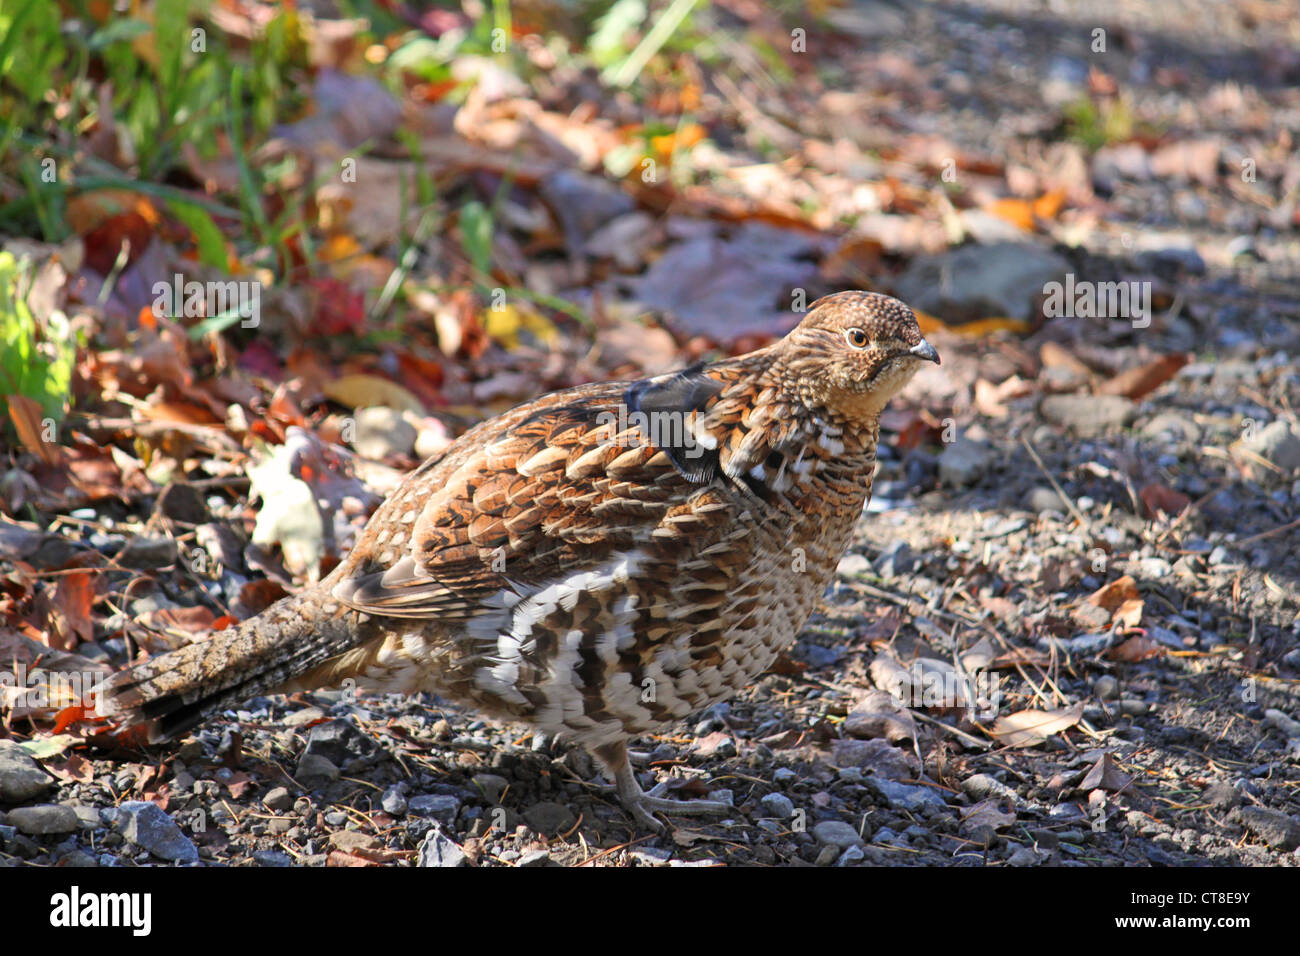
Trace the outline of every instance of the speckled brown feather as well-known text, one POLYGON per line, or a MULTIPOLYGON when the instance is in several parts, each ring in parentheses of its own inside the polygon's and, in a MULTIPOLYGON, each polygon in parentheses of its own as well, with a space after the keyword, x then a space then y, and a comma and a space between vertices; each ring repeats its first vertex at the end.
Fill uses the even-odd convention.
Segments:
POLYGON ((333 685, 350 678, 363 688, 407 692, 426 690, 575 739, 616 764, 626 738, 656 729, 735 694, 756 678, 795 637, 831 577, 870 491, 880 409, 925 359, 937 360, 907 307, 882 295, 843 293, 821 300, 787 338, 749 355, 640 382, 590 385, 541 397, 473 429, 406 479, 373 515, 352 552, 323 582, 235 628, 116 676, 102 710, 149 722, 154 738, 174 735, 236 699, 269 690, 333 685))

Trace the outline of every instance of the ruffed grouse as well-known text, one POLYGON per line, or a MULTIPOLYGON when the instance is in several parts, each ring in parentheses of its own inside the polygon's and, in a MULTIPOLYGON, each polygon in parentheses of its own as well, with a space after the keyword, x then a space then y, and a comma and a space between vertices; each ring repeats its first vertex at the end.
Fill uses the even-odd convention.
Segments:
POLYGON ((905 304, 882 295, 847 291, 822 298, 786 338, 744 356, 636 382, 592 384, 544 396, 475 427, 408 477, 374 514, 347 558, 321 582, 232 628, 114 675, 99 708, 129 724, 146 722, 151 741, 175 736, 222 709, 256 694, 337 685, 351 677, 359 688, 385 692, 429 692, 585 745, 608 767, 623 803, 643 826, 659 828, 650 811, 712 813, 720 804, 667 799, 641 790, 628 761, 626 742, 733 696, 758 677, 795 638, 829 581, 870 493, 880 411, 925 361, 940 361, 905 304))

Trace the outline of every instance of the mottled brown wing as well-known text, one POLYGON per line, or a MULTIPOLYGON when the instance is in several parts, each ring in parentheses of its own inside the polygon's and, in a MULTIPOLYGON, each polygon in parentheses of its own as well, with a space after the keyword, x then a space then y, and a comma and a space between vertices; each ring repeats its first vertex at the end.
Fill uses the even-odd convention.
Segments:
POLYGON ((438 460, 426 464, 400 487, 373 517, 360 542, 347 559, 333 594, 343 603, 366 613, 409 618, 466 619, 485 609, 502 592, 524 593, 564 576, 600 567, 616 552, 721 522, 721 516, 706 522, 689 513, 673 514, 673 509, 717 477, 714 471, 688 480, 664 451, 647 442, 647 435, 628 421, 627 384, 587 386, 539 399, 465 434, 438 460))

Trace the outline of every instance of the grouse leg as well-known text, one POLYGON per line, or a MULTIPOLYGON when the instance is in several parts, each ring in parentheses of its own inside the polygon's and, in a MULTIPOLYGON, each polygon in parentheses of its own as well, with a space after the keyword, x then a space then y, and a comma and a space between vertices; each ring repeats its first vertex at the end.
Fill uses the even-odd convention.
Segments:
POLYGON ((639 824, 657 832, 662 831, 663 826, 652 814, 656 812, 680 815, 698 815, 723 814, 733 811, 732 807, 722 802, 699 799, 678 801, 661 797, 667 787, 661 784, 646 793, 636 780, 628 755, 625 741, 618 741, 595 748, 593 753, 605 764, 614 780, 617 793, 621 802, 639 824))

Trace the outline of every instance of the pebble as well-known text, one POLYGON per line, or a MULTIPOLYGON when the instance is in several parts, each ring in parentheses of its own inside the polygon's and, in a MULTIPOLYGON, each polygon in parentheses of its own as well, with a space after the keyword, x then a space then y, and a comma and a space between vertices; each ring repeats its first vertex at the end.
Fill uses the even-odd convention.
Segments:
POLYGON ((295 774, 295 779, 308 789, 314 789, 324 786, 340 777, 340 770, 331 760, 318 754, 304 753, 298 764, 295 774))
POLYGON ((852 846, 858 846, 863 843, 862 839, 855 828, 845 822, 836 820, 825 820, 816 824, 813 828, 813 835, 821 843, 842 849, 852 846))
POLYGON ((760 802, 769 815, 778 819, 788 819, 794 815, 795 809, 793 802, 786 796, 780 793, 769 793, 762 798, 760 802))
POLYGON ((54 785, 55 781, 25 749, 11 740, 0 740, 0 803, 24 803, 43 793, 54 785))
POLYGON ((1039 514, 1050 512, 1065 512, 1066 506, 1053 488, 1042 486, 1037 486, 1031 490, 1027 498, 1028 509, 1039 514))
POLYGON ((1069 394, 1046 396, 1040 404, 1039 411, 1047 421, 1067 428, 1081 435, 1093 435, 1109 430, 1123 427, 1130 421, 1136 410, 1135 402, 1122 396, 1069 394))
POLYGON ((198 862, 198 851, 194 844, 180 829, 170 816, 153 803, 145 801, 127 801, 114 808, 106 808, 100 816, 129 842, 142 847, 158 858, 174 862, 193 863, 198 862))
POLYGON ((929 787, 905 784, 874 775, 866 778, 865 783, 888 802, 892 808, 909 811, 916 811, 927 805, 945 809, 946 803, 936 790, 929 787))
POLYGON ((798 774, 790 768, 784 767, 774 770, 773 777, 775 782, 784 785, 792 783, 798 779, 798 774))
POLYGON ((30 835, 44 835, 74 832, 80 828, 81 822, 77 813, 70 807, 58 804, 43 804, 33 806, 19 807, 7 812, 7 822, 23 833, 30 835))
POLYGON ((835 865, 838 867, 844 867, 856 865, 865 859, 865 852, 856 845, 845 848, 836 861, 835 865))
POLYGON ((1241 808, 1239 812, 1241 821, 1248 830, 1273 848, 1285 852, 1291 852, 1300 847, 1300 823, 1295 818, 1281 812, 1263 807, 1250 806, 1241 808))
POLYGON ((262 802, 267 809, 278 812, 286 811, 292 808, 294 804, 294 800, 288 789, 284 787, 276 787, 266 793, 262 802))
POLYGON ((453 796, 438 794, 429 794, 413 797, 408 802, 408 813, 418 816, 430 818, 436 820, 447 828, 452 828, 461 804, 460 800, 453 796))
POLYGON ((406 814, 409 805, 407 797, 395 785, 388 788, 382 796, 381 805, 383 810, 393 816, 402 816, 406 814))
POLYGON ((446 835, 440 826, 436 824, 427 833, 421 843, 418 852, 418 867, 457 867, 465 865, 466 859, 463 849, 446 835))
POLYGON ((486 801, 491 804, 499 803, 502 795, 511 784, 506 778, 496 774, 486 773, 480 773, 473 776, 472 781, 477 788, 481 791, 486 801))
POLYGON ((516 866, 521 867, 537 867, 546 866, 550 861, 550 852, 544 849, 537 849, 525 853, 516 861, 516 866))
POLYGON ((1095 680, 1093 686, 1093 690, 1096 697, 1100 700, 1111 700, 1117 698, 1119 693, 1119 682, 1115 677, 1108 675, 1103 675, 1095 680))
POLYGON ((550 801, 544 801, 535 804, 525 810, 523 816, 529 827, 536 833, 551 835, 568 831, 575 824, 576 819, 570 809, 565 805, 550 801))
POLYGON ((996 457, 992 448, 989 444, 962 436, 952 443, 946 446, 940 455, 938 467, 941 482, 955 488, 960 488, 976 484, 992 470, 996 457))

